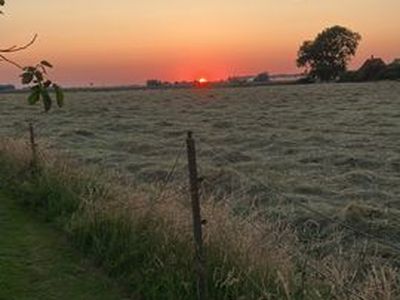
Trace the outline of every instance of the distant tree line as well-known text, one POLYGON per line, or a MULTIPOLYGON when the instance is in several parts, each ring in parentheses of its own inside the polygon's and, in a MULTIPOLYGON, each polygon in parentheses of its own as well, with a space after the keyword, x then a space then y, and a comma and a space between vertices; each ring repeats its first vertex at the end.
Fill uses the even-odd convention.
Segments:
POLYGON ((348 64, 355 55, 361 38, 360 34, 344 27, 338 25, 326 29, 319 33, 315 39, 311 41, 305 41, 299 48, 297 60, 297 66, 305 68, 306 77, 298 81, 304 83, 310 83, 318 81, 323 82, 333 81, 348 82, 354 82, 380 80, 393 80, 400 79, 400 60, 396 60, 388 65, 381 59, 372 57, 363 64, 360 69, 353 71, 347 71, 348 64))
POLYGON ((162 86, 163 85, 162 81, 155 79, 149 79, 148 81, 147 79, 146 85, 147 87, 152 88, 157 88, 162 86))
POLYGON ((174 82, 164 81, 156 79, 150 79, 146 81, 146 87, 150 89, 155 89, 174 88, 186 88, 195 86, 195 82, 183 81, 176 81, 174 82))
POLYGON ((366 61, 358 70, 354 71, 347 71, 341 75, 339 81, 342 82, 359 82, 368 81, 391 80, 396 80, 400 79, 400 59, 396 59, 391 63, 387 64, 380 58, 376 58, 372 57, 366 61))
POLYGON ((156 79, 150 79, 146 81, 146 87, 151 89, 170 88, 183 88, 211 86, 213 87, 228 86, 245 86, 260 85, 265 84, 270 82, 270 77, 268 72, 263 72, 256 75, 250 76, 242 76, 230 77, 226 80, 215 82, 210 82, 206 84, 200 84, 196 81, 180 81, 172 82, 164 81, 156 79))
POLYGON ((341 26, 334 26, 324 30, 312 41, 304 41, 298 52, 297 66, 306 68, 307 77, 312 80, 327 81, 337 80, 341 74, 347 71, 348 63, 355 54, 361 39, 361 35, 346 28, 341 26))
MULTIPOLYGON (((305 69, 304 73, 305 77, 298 80, 297 83, 332 82, 355 82, 381 80, 396 80, 400 79, 400 59, 395 60, 391 63, 387 64, 381 59, 372 57, 363 64, 360 69, 353 71, 348 71, 348 65, 353 57, 355 56, 360 42, 362 38, 360 34, 342 26, 337 25, 325 29, 321 32, 312 40, 304 41, 298 50, 298 54, 296 62, 297 66, 305 69)), ((226 81, 214 82, 209 85, 217 87, 222 86, 245 86, 262 85, 270 82, 271 78, 267 72, 264 72, 254 76, 241 76, 229 77, 226 81)), ((196 82, 182 82, 170 83, 152 79, 147 81, 147 88, 154 88, 177 87, 191 87, 196 86, 196 82)))

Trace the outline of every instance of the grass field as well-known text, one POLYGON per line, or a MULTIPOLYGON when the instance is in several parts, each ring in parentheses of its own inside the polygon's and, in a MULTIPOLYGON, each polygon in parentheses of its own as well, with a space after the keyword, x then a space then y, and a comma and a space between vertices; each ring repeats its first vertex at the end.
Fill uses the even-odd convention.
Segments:
POLYGON ((397 82, 367 84, 290 86, 237 89, 140 91, 96 93, 82 92, 68 93, 68 107, 40 117, 40 108, 27 107, 23 95, 2 95, 0 129, 3 136, 27 137, 27 122, 44 117, 36 123, 40 148, 62 149, 63 154, 79 160, 83 166, 78 167, 64 158, 43 161, 43 173, 31 178, 26 171, 30 161, 30 150, 18 141, 3 139, 0 144, 1 163, 5 179, 10 182, 10 191, 37 207, 42 207, 51 218, 60 219, 66 231, 76 242, 79 248, 101 263, 113 276, 131 279, 128 283, 140 288, 139 293, 149 299, 158 299, 162 292, 167 299, 185 299, 194 295, 193 290, 190 215, 186 191, 187 178, 183 148, 186 130, 193 130, 197 139, 200 172, 202 176, 203 216, 208 221, 205 230, 206 247, 209 252, 209 277, 212 295, 217 299, 255 298, 290 299, 325 299, 357 299, 347 292, 349 288, 367 299, 395 299, 399 295, 398 256, 396 248, 336 226, 339 221, 398 245, 400 240, 399 215, 399 141, 395 139, 400 131, 400 86, 397 82), (165 179, 180 152, 176 170, 173 174, 174 184, 165 189, 156 182, 165 179), (108 177, 111 169, 117 169, 128 176, 130 186, 125 186, 123 177, 108 177), (86 174, 85 165, 96 165, 103 174, 86 174), (265 209, 274 216, 284 216, 285 220, 265 220, 262 213, 265 209), (329 220, 309 210, 297 209, 304 206, 325 214, 329 220), (231 208, 238 212, 251 206, 249 214, 232 214, 231 208))
POLYGON ((78 254, 58 231, 51 228, 41 218, 29 211, 24 210, 16 203, 15 199, 11 199, 0 191, 0 300, 54 300, 58 299, 105 300, 120 300, 129 298, 113 282, 78 254))
MULTIPOLYGON (((105 92, 76 92, 67 94, 67 106, 62 110, 56 110, 36 123, 38 136, 45 139, 53 147, 60 149, 87 163, 118 169, 132 176, 136 182, 149 182, 166 177, 171 165, 184 141, 186 130, 193 130, 198 138, 200 168, 209 185, 215 188, 234 184, 253 195, 259 191, 249 179, 243 179, 239 173, 259 178, 266 183, 276 198, 307 202, 323 211, 338 212, 350 203, 366 204, 382 209, 399 210, 400 178, 400 84, 396 82, 365 84, 347 84, 269 87, 234 89, 217 89, 105 92)), ((27 135, 27 121, 39 118, 40 108, 27 107, 24 95, 0 95, 0 135, 27 135)))

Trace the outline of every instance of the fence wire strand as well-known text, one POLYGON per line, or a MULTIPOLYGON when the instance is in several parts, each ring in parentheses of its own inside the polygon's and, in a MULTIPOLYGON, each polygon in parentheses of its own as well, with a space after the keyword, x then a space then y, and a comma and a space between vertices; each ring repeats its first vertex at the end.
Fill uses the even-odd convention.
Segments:
MULTIPOLYGON (((312 208, 307 205, 300 202, 293 201, 292 199, 287 199, 290 203, 303 209, 322 218, 338 225, 359 235, 363 236, 380 243, 381 244, 389 247, 399 252, 400 255, 400 245, 387 241, 387 240, 373 234, 365 232, 355 228, 350 225, 343 222, 325 214, 317 210, 312 208)), ((257 177, 246 174, 236 169, 237 168, 231 167, 237 172, 248 178, 252 181, 258 183, 258 185, 265 189, 267 192, 271 193, 271 187, 267 186, 264 181, 257 177)), ((214 147, 203 141, 200 141, 204 144, 216 155, 224 160, 227 164, 232 164, 233 162, 219 153, 217 153, 214 147)), ((223 154, 227 154, 221 150, 218 151, 225 153, 223 154)))
POLYGON ((167 175, 159 188, 159 192, 157 194, 150 202, 143 205, 138 206, 134 206, 133 209, 142 209, 154 207, 156 204, 160 203, 165 200, 166 191, 168 187, 173 181, 175 177, 177 170, 177 168, 179 164, 185 149, 185 145, 183 142, 182 145, 177 152, 170 168, 167 175))
MULTIPOLYGON (((391 248, 400 254, 400 245, 391 242, 383 238, 373 234, 357 229, 352 226, 334 218, 320 211, 300 202, 297 202, 292 199, 287 199, 290 203, 324 219, 356 234, 383 245, 391 248)), ((198 139, 202 144, 206 145, 208 150, 216 157, 222 160, 232 168, 235 172, 248 179, 252 183, 256 183, 269 194, 274 193, 279 193, 283 194, 283 192, 278 189, 271 190, 273 189, 266 185, 264 181, 257 177, 246 174, 231 165, 234 163, 229 157, 226 152, 221 149, 217 150, 212 146, 203 140, 198 139)), ((314 266, 307 262, 306 262, 305 266, 312 271, 332 283, 337 285, 337 281, 314 266)), ((352 289, 345 285, 340 287, 348 296, 350 295, 361 300, 366 300, 366 298, 360 295, 360 292, 352 289)), ((261 228, 246 218, 242 219, 261 233, 265 231, 261 228)), ((256 282, 252 281, 251 282, 259 291, 264 291, 256 282)), ((304 253, 297 252, 297 257, 304 257, 304 253)), ((244 196, 250 189, 242 191, 244 196)))

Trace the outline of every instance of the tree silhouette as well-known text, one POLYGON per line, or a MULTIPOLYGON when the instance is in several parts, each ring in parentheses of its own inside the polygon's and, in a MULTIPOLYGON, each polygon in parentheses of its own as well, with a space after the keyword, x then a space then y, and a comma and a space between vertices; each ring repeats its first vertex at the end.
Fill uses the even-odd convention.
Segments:
MULTIPOLYGON (((49 79, 47 70, 53 66, 48 61, 44 60, 37 64, 32 66, 21 66, 20 64, 9 58, 11 54, 25 50, 35 43, 38 35, 34 35, 34 37, 26 44, 22 46, 13 46, 2 49, 0 47, 0 61, 8 63, 21 70, 21 84, 30 86, 31 92, 28 98, 28 103, 33 105, 42 100, 45 112, 48 112, 52 106, 52 100, 50 92, 50 89, 54 90, 58 106, 62 108, 64 101, 64 95, 60 86, 49 79)), ((5 0, 0 0, 0 6, 5 6, 5 0)), ((2 14, 3 10, 0 10, 0 14, 2 14)))
POLYGON ((322 81, 327 81, 336 80, 346 69, 351 57, 355 55, 358 46, 361 39, 361 35, 346 28, 341 26, 333 26, 318 34, 314 41, 305 41, 300 48, 298 52, 297 66, 306 68, 306 72, 311 79, 318 79, 322 81))
POLYGON ((270 77, 268 73, 266 72, 264 72, 259 74, 254 78, 254 82, 268 82, 270 79, 270 77))

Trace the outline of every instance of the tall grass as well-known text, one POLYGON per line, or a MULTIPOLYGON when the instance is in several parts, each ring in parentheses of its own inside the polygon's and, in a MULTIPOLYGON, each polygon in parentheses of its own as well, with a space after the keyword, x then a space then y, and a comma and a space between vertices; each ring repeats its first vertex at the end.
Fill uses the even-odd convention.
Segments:
MULTIPOLYGON (((31 156, 27 145, 22 141, 7 139, 0 142, 1 188, 27 206, 36 209, 49 219, 59 224, 78 248, 131 290, 133 299, 195 299, 196 292, 190 206, 187 194, 175 188, 162 189, 157 183, 150 185, 131 186, 123 179, 114 174, 105 174, 103 170, 87 170, 64 158, 47 153, 41 157, 39 172, 32 173, 30 169, 31 156)), ((207 256, 207 275, 210 299, 361 299, 348 292, 349 288, 364 299, 399 299, 398 271, 389 266, 383 265, 372 256, 361 260, 358 251, 348 252, 344 255, 333 254, 301 256, 306 244, 299 240, 299 233, 282 221, 269 221, 260 217, 257 210, 245 215, 234 214, 227 201, 214 201, 213 196, 202 200, 202 213, 207 222, 204 227, 207 256), (318 272, 313 272, 306 266, 312 266, 318 272)), ((339 231, 330 241, 325 241, 325 248, 341 239, 339 231)))

